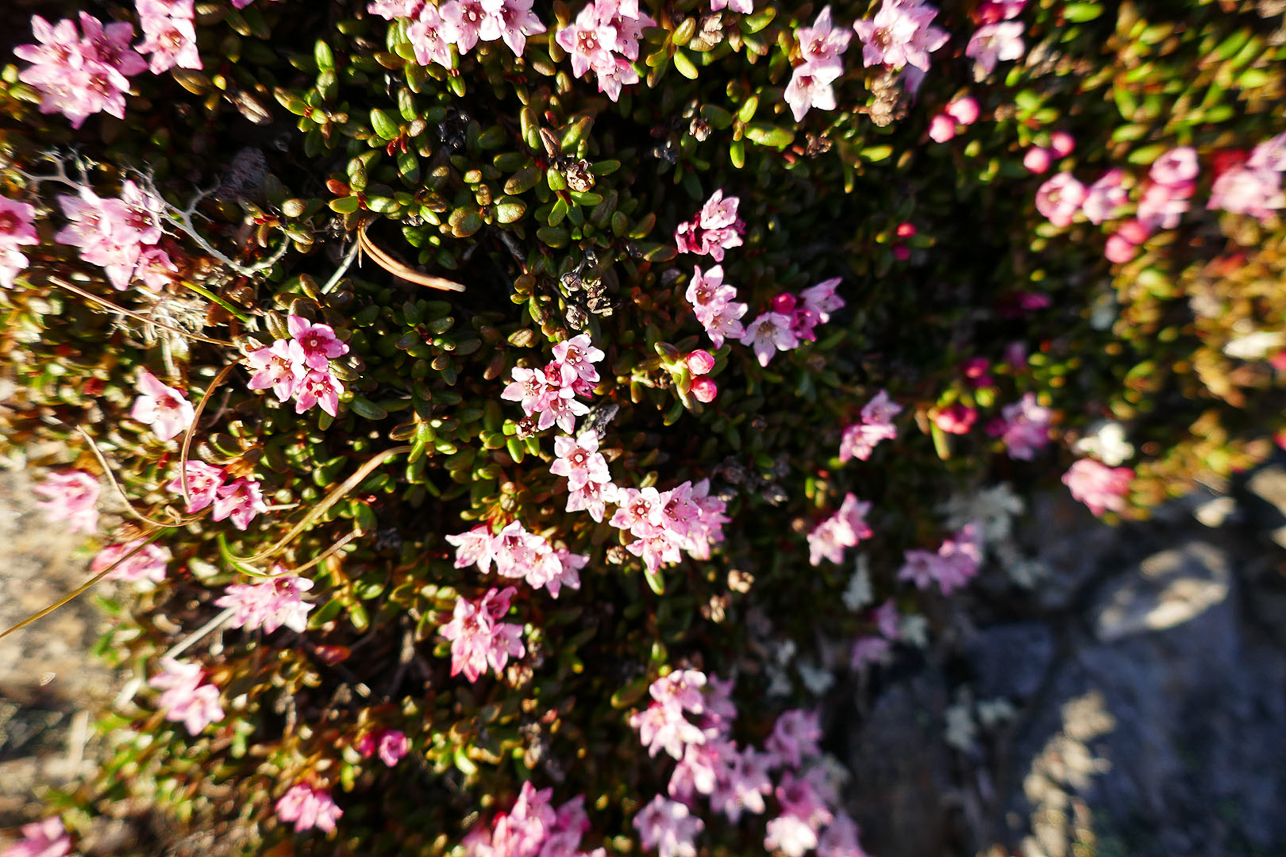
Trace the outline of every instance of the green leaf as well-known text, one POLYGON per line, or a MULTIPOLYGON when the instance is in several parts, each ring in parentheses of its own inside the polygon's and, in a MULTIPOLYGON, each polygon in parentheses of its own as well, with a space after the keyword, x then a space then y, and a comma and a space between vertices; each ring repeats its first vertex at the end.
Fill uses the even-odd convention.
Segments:
POLYGON ((314 51, 314 56, 317 67, 319 71, 334 70, 334 57, 330 47, 324 40, 319 39, 316 43, 314 51))
POLYGON ((789 129, 764 123, 753 123, 746 126, 746 137, 757 144, 779 149, 783 149, 792 143, 795 136, 794 132, 789 129))
POLYGON ((363 397, 359 396, 355 396, 350 403, 350 409, 354 412, 366 419, 377 420, 382 419, 388 416, 387 411, 378 405, 363 397))
POLYGON ((697 68, 685 51, 677 49, 672 58, 675 69, 686 78, 694 81, 698 78, 699 73, 697 68))
POLYGON ((526 204, 515 197, 504 197, 495 206, 496 219, 503 224, 513 223, 521 219, 526 211, 526 204))
POLYGON ((349 196, 330 200, 328 204, 331 210, 340 214, 351 214, 357 211, 360 206, 360 202, 358 198, 354 196, 349 196))
POLYGON ((539 182, 542 175, 541 169, 533 165, 521 169, 507 180, 504 186, 504 193, 515 196, 530 190, 539 182))
POLYGON ((543 226, 537 229, 536 234, 537 238, 543 243, 548 246, 555 249, 567 246, 570 240, 570 235, 566 230, 559 227, 543 226))
POLYGON ((1067 5, 1063 11, 1063 18, 1067 21, 1074 23, 1083 23, 1096 19, 1101 16, 1103 10, 1098 3, 1088 2, 1074 2, 1067 5))
POLYGON ((370 116, 372 128, 379 137, 386 141, 396 139, 400 134, 400 130, 397 124, 382 110, 377 108, 370 111, 370 116))

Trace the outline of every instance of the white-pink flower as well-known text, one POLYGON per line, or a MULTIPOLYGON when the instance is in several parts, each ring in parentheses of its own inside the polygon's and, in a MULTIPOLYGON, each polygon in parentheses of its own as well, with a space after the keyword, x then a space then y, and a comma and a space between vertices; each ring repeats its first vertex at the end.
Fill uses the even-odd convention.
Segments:
POLYGON ((64 473, 50 473, 44 482, 33 488, 34 493, 44 498, 35 505, 43 509, 49 521, 67 521, 72 532, 94 533, 97 529, 98 515, 96 506, 100 491, 99 481, 88 472, 77 470, 64 473))
POLYGON ((333 831, 339 818, 343 816, 343 811, 335 803, 329 790, 318 788, 302 783, 297 783, 277 801, 275 807, 277 815, 282 821, 289 823, 293 822, 297 833, 314 827, 325 832, 333 831))
MULTIPOLYGON (((189 501, 186 509, 189 514, 197 512, 211 505, 216 499, 218 490, 223 484, 224 474, 223 470, 200 461, 188 460, 185 471, 189 501)), ((181 496, 183 489, 178 474, 164 486, 166 490, 181 496)))
POLYGON ((676 801, 672 801, 658 795, 635 816, 633 825, 639 834, 642 847, 646 850, 657 849, 659 857, 696 857, 695 837, 704 827, 704 821, 691 814, 687 806, 676 801))
POLYGON ((288 574, 282 566, 276 566, 273 570, 275 577, 253 584, 232 584, 227 587, 224 595, 214 602, 216 606, 234 609, 234 613, 228 624, 232 627, 253 630, 261 628, 268 634, 283 626, 300 633, 306 630, 308 614, 315 606, 303 600, 302 595, 313 588, 313 580, 288 574))
POLYGON ((910 65, 921 71, 927 71, 930 66, 930 54, 945 45, 949 37, 947 31, 930 25, 939 10, 919 0, 886 0, 873 18, 857 20, 852 26, 863 44, 863 66, 884 65, 894 70, 910 65))
POLYGON ((1101 515, 1105 511, 1123 512, 1126 507, 1125 499, 1135 472, 1131 468, 1123 467, 1112 468, 1093 459, 1085 458, 1076 461, 1062 478, 1063 483, 1067 485, 1073 497, 1087 506, 1094 515, 1101 515))
POLYGON ((72 844, 61 819, 54 815, 39 822, 27 824, 21 827, 23 840, 7 848, 0 857, 65 857, 71 850, 72 844))
POLYGON ((148 680, 149 686, 165 691, 158 700, 158 706, 165 711, 165 719, 175 722, 182 722, 193 735, 199 734, 210 723, 221 721, 225 716, 220 704, 218 688, 211 684, 202 684, 204 672, 200 666, 194 663, 180 663, 171 658, 163 658, 160 663, 162 672, 148 680))
POLYGON ((975 32, 966 47, 966 56, 973 58, 978 66, 985 73, 990 75, 998 62, 1020 59, 1026 49, 1023 40, 1024 25, 1016 20, 982 25, 975 32))
POLYGON ((267 510, 258 481, 239 478, 233 482, 216 489, 212 516, 215 521, 230 519, 237 530, 245 530, 256 515, 267 510))
POLYGON ((162 547, 153 543, 145 544, 143 538, 138 538, 122 544, 109 545, 98 552, 91 564, 91 571, 98 574, 120 561, 103 579, 131 582, 150 581, 158 584, 165 579, 167 564, 171 557, 169 551, 162 547), (129 554, 141 545, 141 549, 125 558, 129 554))
POLYGON ((777 351, 786 351, 798 347, 799 341, 793 329, 793 317, 774 312, 768 312, 760 315, 748 325, 739 340, 741 344, 752 347, 761 366, 765 368, 777 351))
POLYGON ((810 550, 810 564, 817 567, 823 558, 838 564, 842 562, 844 549, 855 546, 863 539, 871 536, 872 532, 865 520, 865 515, 870 511, 871 503, 859 501, 851 491, 846 496, 839 510, 819 524, 807 537, 810 550))
POLYGON ((549 467, 552 474, 567 477, 569 490, 580 490, 587 482, 606 483, 612 481, 606 460, 598 451, 598 437, 593 431, 581 433, 575 440, 566 436, 555 437, 555 453, 558 459, 549 467))
POLYGON ((131 417, 138 422, 151 426, 159 440, 166 441, 172 439, 192 425, 195 410, 182 391, 164 384, 147 370, 142 370, 136 386, 139 392, 131 411, 131 417))
POLYGON ((1038 211, 1056 226, 1065 227, 1070 225, 1086 195, 1085 186, 1069 173, 1062 172, 1045 181, 1038 190, 1035 203, 1038 211))
POLYGON ((497 675, 503 670, 510 657, 522 657, 525 653, 520 625, 500 621, 508 612, 511 598, 516 592, 515 587, 507 587, 503 590, 491 589, 477 602, 459 598, 456 603, 452 620, 441 628, 442 636, 451 642, 452 663, 451 676, 463 672, 470 683, 475 681, 490 667, 497 675))

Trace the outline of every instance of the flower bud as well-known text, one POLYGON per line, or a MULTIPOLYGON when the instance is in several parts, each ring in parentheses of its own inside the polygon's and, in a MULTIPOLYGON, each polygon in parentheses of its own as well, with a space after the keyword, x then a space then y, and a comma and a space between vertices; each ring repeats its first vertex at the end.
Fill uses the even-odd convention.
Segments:
POLYGON ((947 114, 937 114, 930 121, 929 136, 934 142, 944 143, 952 139, 956 134, 956 120, 947 114))
POLYGON ((902 222, 896 228, 896 235, 900 238, 907 238, 914 237, 917 233, 917 228, 911 222, 902 222))
POLYGON ((1111 236, 1107 239, 1105 246, 1105 256, 1110 262, 1124 264, 1134 259, 1138 252, 1137 245, 1124 236, 1118 233, 1111 236))
POLYGON ((709 374, 713 369, 715 365, 715 358, 706 350, 699 349, 689 353, 686 357, 686 364, 689 371, 693 376, 703 376, 709 374))
POLYGON ((938 411, 932 418, 934 423, 940 430, 952 434, 967 434, 978 417, 976 410, 961 403, 956 403, 945 409, 938 411))
POLYGON ((1071 153, 1075 147, 1075 141, 1073 137, 1070 133, 1063 131, 1056 131, 1051 134, 1050 143, 1051 148, 1055 156, 1059 158, 1065 157, 1071 153))
POLYGON ((1040 147, 1030 147, 1024 155, 1023 164, 1032 174, 1042 174, 1048 170, 1052 162, 1051 151, 1048 149, 1040 147))
POLYGON ((771 308, 773 312, 789 315, 793 313, 796 303, 796 299, 794 295, 787 293, 780 293, 773 298, 771 304, 771 308))
POLYGON ((693 378, 691 384, 691 390, 692 394, 699 402, 706 403, 710 403, 716 398, 718 390, 717 385, 714 380, 704 375, 693 378))
POLYGON ((979 118, 980 110, 977 100, 970 96, 966 96, 952 102, 945 108, 944 113, 954 119, 961 125, 967 126, 972 124, 979 118))

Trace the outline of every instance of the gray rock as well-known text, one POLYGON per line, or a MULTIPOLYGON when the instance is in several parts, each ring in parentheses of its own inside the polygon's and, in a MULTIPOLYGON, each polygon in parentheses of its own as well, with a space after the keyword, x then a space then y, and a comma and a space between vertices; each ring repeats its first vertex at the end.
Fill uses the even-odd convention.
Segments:
POLYGON ((965 656, 974 672, 974 690, 979 699, 1002 697, 1021 700, 1032 696, 1038 689, 1054 657, 1055 639, 1049 624, 1037 622, 1023 622, 993 626, 980 630, 965 644, 965 656))
POLYGON ((1222 550, 1207 542, 1192 541, 1175 548, 1162 551, 1146 558, 1134 573, 1124 575, 1110 586, 1097 607, 1094 620, 1097 637, 1104 642, 1111 642, 1134 634, 1165 629, 1184 623, 1227 598, 1233 578, 1228 557, 1222 550))

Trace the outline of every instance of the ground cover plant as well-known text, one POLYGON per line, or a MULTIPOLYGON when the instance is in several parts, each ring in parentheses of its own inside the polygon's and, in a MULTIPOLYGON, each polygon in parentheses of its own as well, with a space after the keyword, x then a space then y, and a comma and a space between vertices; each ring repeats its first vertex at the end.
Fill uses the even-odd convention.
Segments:
POLYGON ((1271 2, 997 0, 810 4, 751 0, 657 2, 141 0, 48 8, 0 75, 0 348, 11 393, 0 406, 6 447, 33 452, 48 517, 86 534, 114 623, 98 651, 135 678, 98 726, 111 749, 100 778, 49 797, 50 814, 7 854, 96 853, 95 821, 146 801, 183 828, 215 831, 223 847, 254 854, 861 854, 827 733, 853 678, 933 633, 933 603, 966 587, 984 564, 1022 562, 998 551, 980 503, 949 514, 947 500, 995 483, 1064 485, 1096 515, 1125 518, 1266 456, 1283 426, 1283 44, 1282 4, 1271 2))

